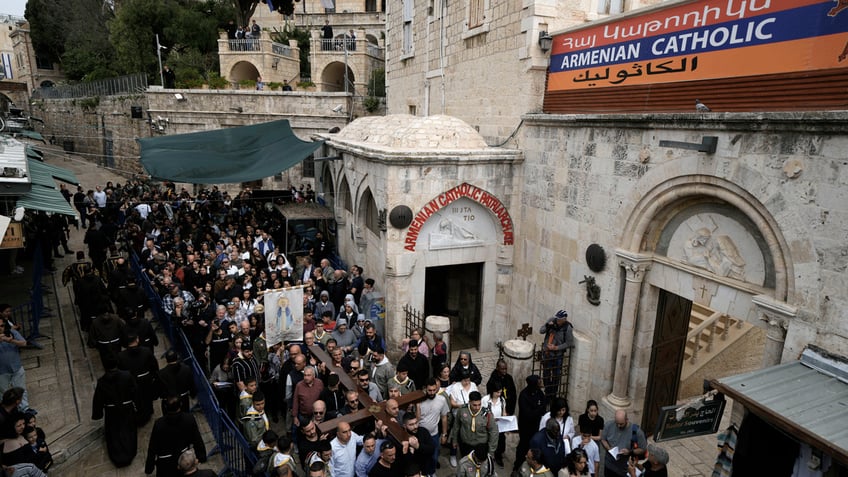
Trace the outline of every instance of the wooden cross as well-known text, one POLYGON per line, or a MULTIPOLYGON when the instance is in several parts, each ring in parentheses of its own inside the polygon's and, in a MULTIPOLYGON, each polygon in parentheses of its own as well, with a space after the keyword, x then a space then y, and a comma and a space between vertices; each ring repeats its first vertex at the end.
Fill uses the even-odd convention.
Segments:
POLYGON ((532 327, 528 323, 524 323, 521 328, 517 331, 517 336, 520 337, 526 341, 527 336, 531 335, 533 331, 532 327))
MULTIPOLYGON (((375 402, 366 391, 361 390, 350 376, 340 367, 333 365, 331 359, 327 353, 317 345, 312 345, 309 349, 311 353, 316 359, 325 364, 325 367, 339 376, 340 384, 347 390, 357 391, 359 401, 363 408, 355 412, 318 424, 319 433, 326 433, 337 428, 339 423, 346 422, 353 426, 368 419, 380 420, 387 428, 387 432, 396 442, 401 443, 408 440, 409 435, 403 427, 389 416, 385 410, 385 401, 375 402)), ((423 390, 417 390, 402 396, 396 400, 401 408, 409 404, 416 403, 423 400, 425 396, 423 390)))

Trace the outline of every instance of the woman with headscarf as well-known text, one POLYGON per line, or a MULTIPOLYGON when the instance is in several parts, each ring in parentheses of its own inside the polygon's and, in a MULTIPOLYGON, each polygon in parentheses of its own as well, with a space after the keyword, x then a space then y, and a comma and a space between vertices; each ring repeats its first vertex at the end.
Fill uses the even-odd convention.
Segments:
POLYGON ((461 351, 453 368, 450 375, 452 382, 460 381, 463 373, 467 371, 470 375, 472 382, 479 386, 482 382, 482 376, 478 368, 472 361, 470 352, 465 351, 461 351))

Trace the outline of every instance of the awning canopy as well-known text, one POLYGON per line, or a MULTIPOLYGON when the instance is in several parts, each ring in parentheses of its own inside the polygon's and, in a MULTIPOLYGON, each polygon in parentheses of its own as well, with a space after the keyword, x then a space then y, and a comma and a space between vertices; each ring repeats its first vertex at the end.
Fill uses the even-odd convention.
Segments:
POLYGON ((30 191, 20 196, 15 207, 22 207, 28 210, 36 210, 67 215, 76 216, 76 212, 57 189, 38 184, 34 184, 30 191))
POLYGON ((37 179, 45 179, 50 182, 42 184, 52 187, 55 187, 54 179, 74 185, 78 185, 81 183, 73 171, 36 160, 28 159, 29 169, 34 184, 37 179))
POLYGON ((753 413, 789 435, 825 452, 844 464, 848 464, 848 385, 845 380, 848 375, 848 361, 841 357, 835 357, 813 346, 809 346, 803 353, 800 360, 712 381, 714 388, 742 404, 753 413))
POLYGON ((29 173, 32 185, 31 190, 22 194, 18 198, 16 207, 22 207, 28 210, 36 210, 67 215, 76 216, 76 211, 67 201, 56 187, 54 178, 73 184, 79 184, 78 180, 73 172, 65 169, 28 158, 29 173))
POLYGON ((138 139, 141 146, 141 163, 153 178, 197 184, 213 184, 247 182, 275 175, 301 162, 316 150, 323 142, 310 142, 299 140, 292 131, 288 119, 253 125, 178 135, 138 139))

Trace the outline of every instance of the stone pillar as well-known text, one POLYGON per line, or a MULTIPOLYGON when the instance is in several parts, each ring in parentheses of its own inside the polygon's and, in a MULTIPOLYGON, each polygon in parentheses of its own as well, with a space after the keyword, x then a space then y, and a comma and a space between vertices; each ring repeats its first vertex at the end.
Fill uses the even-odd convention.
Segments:
POLYGON ((624 294, 621 309, 617 351, 614 370, 614 376, 612 392, 604 399, 614 408, 626 408, 630 406, 631 402, 627 394, 628 390, 632 355, 633 342, 643 279, 646 271, 650 268, 650 257, 645 256, 622 250, 617 250, 616 254, 619 259, 620 264, 626 272, 624 294))
POLYGON ((512 339, 503 343, 503 354, 508 366, 508 371, 513 377, 518 391, 523 389, 526 378, 532 374, 534 344, 528 341, 516 339, 512 339))
POLYGON ((761 320, 767 323, 766 343, 764 348, 762 366, 763 368, 780 364, 782 357, 787 330, 791 319, 795 317, 797 313, 797 308, 791 306, 784 302, 776 300, 772 297, 765 295, 757 295, 752 298, 752 301, 757 308, 757 312, 761 320))
POLYGON ((435 331, 441 332, 443 336, 443 340, 447 347, 447 362, 451 364, 450 358, 451 354, 450 335, 450 318, 445 316, 430 315, 425 318, 425 331, 431 334, 435 331))

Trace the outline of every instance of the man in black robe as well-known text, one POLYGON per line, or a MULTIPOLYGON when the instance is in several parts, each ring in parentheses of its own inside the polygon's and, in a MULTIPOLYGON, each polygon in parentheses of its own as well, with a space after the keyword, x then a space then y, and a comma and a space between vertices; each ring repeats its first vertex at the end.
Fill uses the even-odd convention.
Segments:
POLYGON ((105 369, 106 357, 116 358, 121 349, 121 340, 124 335, 125 322, 115 314, 108 312, 101 314, 91 323, 88 338, 88 343, 89 347, 98 349, 105 369))
POLYGON ((181 411, 181 399, 176 396, 170 396, 163 402, 164 416, 156 420, 151 433, 144 470, 145 474, 152 474, 155 468, 157 477, 178 477, 182 475, 177 466, 178 459, 182 452, 188 448, 192 448, 200 462, 206 462, 206 448, 195 419, 190 413, 181 411))
POLYGON ((138 389, 134 397, 136 412, 136 424, 140 427, 148 422, 153 413, 153 401, 157 397, 157 385, 156 381, 159 368, 157 360, 150 349, 139 345, 139 337, 133 333, 128 336, 128 348, 122 351, 118 356, 118 368, 129 372, 135 378, 138 389))
POLYGON ((99 276, 95 273, 91 264, 87 263, 81 266, 83 276, 74 282, 73 286, 75 299, 75 304, 79 307, 80 313, 80 323, 83 331, 89 331, 92 322, 97 315, 111 310, 106 289, 106 288, 99 276))
POLYGON ((529 443, 533 436, 539 428, 540 421, 545 412, 545 406, 546 398, 544 390, 544 382, 539 375, 531 375, 526 378, 527 386, 520 393, 518 399, 518 417, 519 441, 517 445, 513 470, 517 472, 524 461, 529 447, 529 443))
POLYGON ((118 369, 116 357, 107 356, 104 361, 105 374, 98 380, 93 398, 92 409, 92 420, 98 420, 105 417, 104 432, 109 458, 116 467, 124 467, 130 465, 137 452, 137 433, 135 422, 134 396, 136 392, 136 382, 129 372, 118 369))
POLYGON ((158 377, 161 391, 163 414, 165 410, 166 400, 169 396, 176 396, 180 399, 182 409, 186 410, 190 410, 190 397, 196 396, 197 392, 191 369, 185 364, 180 361, 178 353, 174 350, 170 350, 166 353, 165 358, 167 363, 165 367, 159 370, 158 377))

